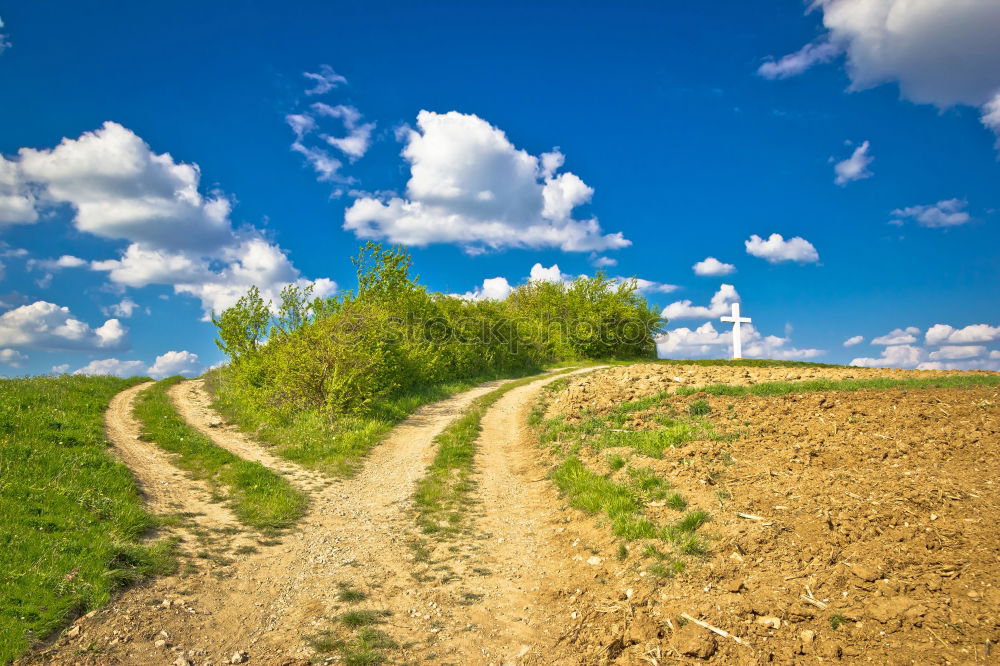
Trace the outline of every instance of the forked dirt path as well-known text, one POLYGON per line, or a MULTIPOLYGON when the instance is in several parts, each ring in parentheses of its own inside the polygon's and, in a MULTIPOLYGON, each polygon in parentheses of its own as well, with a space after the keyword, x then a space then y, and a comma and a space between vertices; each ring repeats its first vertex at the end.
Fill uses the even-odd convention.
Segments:
MULTIPOLYGON (((325 487, 312 491, 308 514, 280 540, 259 537, 253 549, 215 542, 204 546, 197 558, 186 560, 178 574, 159 578, 147 585, 130 590, 107 607, 83 619, 49 649, 32 657, 43 663, 219 664, 236 659, 265 664, 306 663, 315 654, 307 638, 336 625, 333 617, 347 608, 337 600, 340 584, 350 584, 369 595, 358 607, 392 612, 385 629, 403 646, 404 660, 435 662, 423 649, 434 634, 413 611, 423 597, 412 542, 416 535, 412 513, 408 508, 416 481, 422 477, 434 453, 433 438, 476 398, 503 383, 492 382, 418 410, 393 430, 387 440, 374 449, 359 475, 349 480, 325 480, 325 487)), ((203 426, 217 443, 289 474, 293 481, 309 486, 315 475, 287 462, 274 459, 265 448, 212 426, 213 415, 191 395, 188 383, 174 397, 196 426, 203 426)), ((131 418, 126 396, 108 414, 113 430, 131 418)), ((128 461, 141 471, 154 453, 143 450, 128 461)), ((190 482, 180 494, 197 494, 190 482)), ((180 484, 186 480, 180 472, 174 479, 180 484)))
POLYGON ((148 508, 152 513, 162 516, 178 514, 196 518, 201 529, 232 530, 240 531, 239 524, 231 513, 214 497, 206 484, 192 479, 186 475, 172 463, 170 455, 152 443, 139 440, 140 425, 133 415, 134 403, 139 394, 152 386, 152 381, 123 390, 112 399, 105 415, 106 432, 114 452, 131 469, 148 508))

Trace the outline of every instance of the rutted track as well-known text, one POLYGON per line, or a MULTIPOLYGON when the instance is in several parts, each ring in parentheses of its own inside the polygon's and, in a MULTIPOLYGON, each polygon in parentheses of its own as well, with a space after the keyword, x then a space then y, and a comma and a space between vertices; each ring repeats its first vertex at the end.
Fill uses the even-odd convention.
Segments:
POLYGON ((240 530, 239 524, 231 513, 213 497, 211 491, 205 483, 192 479, 172 464, 170 455, 152 443, 140 441, 140 426, 132 412, 134 403, 139 394, 154 385, 150 382, 126 389, 115 396, 110 403, 105 418, 107 435, 115 452, 130 469, 135 477, 149 510, 157 515, 182 514, 195 514, 200 527, 207 529, 240 530))

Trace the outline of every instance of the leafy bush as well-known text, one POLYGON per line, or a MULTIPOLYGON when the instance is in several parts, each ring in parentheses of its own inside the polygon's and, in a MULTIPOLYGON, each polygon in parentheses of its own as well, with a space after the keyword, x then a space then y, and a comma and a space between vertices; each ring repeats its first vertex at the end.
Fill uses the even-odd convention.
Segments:
POLYGON ((354 260, 359 288, 328 299, 312 298, 311 290, 288 285, 281 293, 281 301, 273 310, 254 287, 233 306, 212 319, 218 330, 217 344, 230 359, 212 383, 222 401, 273 422, 314 414, 328 421, 348 415, 361 416, 383 413, 394 401, 444 383, 478 378, 525 374, 552 362, 598 358, 654 358, 658 316, 637 293, 634 281, 617 283, 600 274, 565 284, 530 282, 518 287, 506 301, 471 301, 427 291, 411 274, 412 259, 405 250, 367 243, 354 260))

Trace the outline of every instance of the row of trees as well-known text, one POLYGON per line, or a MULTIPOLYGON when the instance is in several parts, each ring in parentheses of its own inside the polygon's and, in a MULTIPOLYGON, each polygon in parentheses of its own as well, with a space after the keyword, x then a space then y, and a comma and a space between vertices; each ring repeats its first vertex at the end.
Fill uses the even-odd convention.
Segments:
POLYGON ((567 283, 530 282, 519 286, 505 301, 471 301, 428 291, 411 275, 412 257, 404 250, 367 243, 354 260, 359 288, 325 299, 312 297, 311 288, 285 287, 274 314, 255 286, 233 306, 212 319, 218 330, 216 342, 230 360, 221 372, 226 393, 236 392, 247 407, 288 414, 303 410, 318 410, 327 414, 365 411, 380 402, 427 384, 530 370, 551 362, 606 358, 655 358, 654 336, 662 322, 636 290, 635 281, 615 282, 601 274, 567 283))

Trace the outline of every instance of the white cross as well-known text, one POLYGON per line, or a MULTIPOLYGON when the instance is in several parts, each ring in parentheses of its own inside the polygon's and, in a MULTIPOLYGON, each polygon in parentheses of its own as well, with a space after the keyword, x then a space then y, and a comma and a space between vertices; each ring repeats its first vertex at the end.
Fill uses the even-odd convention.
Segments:
POLYGON ((733 323, 733 334, 732 338, 733 346, 733 359, 736 360, 742 358, 742 349, 740 323, 750 323, 752 319, 744 317, 740 317, 740 305, 737 301, 732 304, 732 316, 722 316, 720 321, 733 323))

